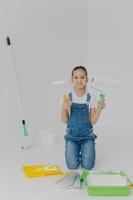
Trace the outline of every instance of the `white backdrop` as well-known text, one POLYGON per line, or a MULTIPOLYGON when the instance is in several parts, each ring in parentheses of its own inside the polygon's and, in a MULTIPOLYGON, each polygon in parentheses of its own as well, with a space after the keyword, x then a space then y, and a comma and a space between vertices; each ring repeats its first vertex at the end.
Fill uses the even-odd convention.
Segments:
POLYGON ((4 1, 0 0, 0 21, 1 27, 0 44, 1 60, 0 58, 1 92, 1 132, 6 134, 6 138, 10 138, 17 129, 18 135, 21 134, 20 121, 20 115, 17 102, 12 69, 11 65, 11 61, 9 57, 9 49, 6 43, 6 38, 8 35, 11 39, 16 68, 16 72, 23 113, 28 125, 29 132, 38 134, 40 130, 50 127, 59 132, 59 136, 63 137, 64 126, 61 121, 60 116, 60 104, 59 106, 60 97, 68 90, 68 85, 53 85, 53 81, 62 80, 69 80, 71 71, 74 66, 79 64, 87 66, 88 71, 90 75, 95 77, 98 82, 101 89, 105 90, 107 106, 102 115, 96 127, 107 126, 126 128, 127 127, 132 128, 132 107, 133 95, 131 87, 133 83, 132 74, 132 33, 133 33, 132 26, 132 1, 88 0, 81 1, 79 0, 53 0, 34 0, 30 1, 20 0, 4 1))
MULTIPOLYGON (((132 115, 133 111, 132 107, 133 97, 132 87, 133 83, 132 74, 133 74, 132 63, 133 41, 132 37, 133 33, 133 14, 132 10, 133 4, 131 0, 24 0, 0 0, 0 95, 0 175, 1 179, 0 184, 0 199, 6 200, 13 199, 52 200, 80 199, 87 200, 88 196, 84 190, 61 190, 50 186, 55 183, 56 177, 30 180, 26 179, 21 169, 23 165, 30 164, 53 163, 59 165, 64 171, 66 168, 64 157, 64 143, 63 139, 65 127, 60 118, 60 97, 69 90, 71 86, 69 82, 71 71, 75 65, 84 65, 88 68, 89 77, 95 77, 95 85, 104 90, 106 97, 106 103, 107 105, 95 127, 98 136, 96 148, 97 157, 95 169, 125 170, 133 178, 132 169, 133 159, 132 152, 133 130, 132 115), (7 46, 6 39, 8 35, 11 40, 20 97, 22 105, 23 114, 26 121, 29 133, 29 137, 24 137, 23 134, 19 109, 16 92, 9 46, 7 46), (53 81, 65 80, 66 84, 58 85, 54 85, 53 81), (23 145, 28 148, 24 151, 19 148, 23 145), (49 134, 50 132, 56 135, 49 134)), ((123 199, 132 199, 132 195, 128 197, 123 199)))

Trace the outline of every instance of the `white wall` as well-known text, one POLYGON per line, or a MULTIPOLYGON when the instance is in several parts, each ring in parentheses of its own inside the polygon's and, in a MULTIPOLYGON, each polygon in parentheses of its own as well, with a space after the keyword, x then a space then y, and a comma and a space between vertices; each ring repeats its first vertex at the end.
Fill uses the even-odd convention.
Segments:
MULTIPOLYGON (((31 130, 31 132, 35 130, 42 129, 46 127, 52 127, 61 123, 59 116, 59 100, 62 93, 62 88, 57 86, 57 91, 53 86, 52 81, 63 79, 69 76, 69 72, 73 66, 80 63, 87 64, 87 21, 88 23, 87 14, 88 14, 87 1, 82 2, 76 0, 66 1, 58 0, 52 1, 48 0, 42 1, 15 1, 11 1, 3 2, 3 16, 1 20, 3 23, 3 34, 0 41, 6 46, 5 37, 10 35, 16 66, 17 78, 24 115, 27 120, 31 130)), ((12 74, 9 68, 10 77, 12 74)), ((11 93, 15 93, 12 88, 11 93)), ((7 48, 7 54, 9 53, 7 48)))
MULTIPOLYGON (((72 68, 76 65, 81 64, 87 66, 90 74, 95 76, 97 80, 104 82, 102 87, 107 95, 107 107, 97 125, 125 126, 132 127, 132 104, 133 96, 131 86, 133 84, 132 75, 132 34, 132 1, 86 0, 82 1, 78 0, 45 0, 23 1, 14 0, 10 1, 0 1, 0 15, 1 31, 0 40, 1 47, 0 47, 2 58, 0 61, 1 86, 1 92, 5 94, 5 90, 7 95, 2 95, 1 117, 4 125, 8 119, 8 127, 11 127, 8 132, 15 130, 19 131, 19 116, 13 77, 9 55, 9 51, 5 40, 6 36, 10 36, 16 65, 17 78, 24 115, 28 123, 28 127, 31 133, 36 132, 47 127, 52 127, 58 129, 61 133, 64 127, 60 119, 59 101, 61 96, 66 91, 67 85, 53 86, 52 81, 59 80, 68 79, 72 68), (7 96, 8 94, 8 111, 7 108, 7 96)), ((8 129, 3 125, 2 130, 8 129)))
POLYGON ((102 117, 100 120, 99 125, 101 124, 122 127, 133 127, 132 122, 132 117, 133 111, 132 107, 133 97, 133 93, 131 88, 133 83, 132 74, 133 71, 132 66, 133 62, 132 57, 133 47, 132 49, 133 38, 132 40, 133 26, 133 20, 132 22, 133 15, 132 10, 133 2, 129 0, 128 1, 110 0, 89 0, 88 11, 88 68, 95 77, 102 82, 101 89, 105 90, 107 98, 107 105, 106 109, 103 113, 102 117))

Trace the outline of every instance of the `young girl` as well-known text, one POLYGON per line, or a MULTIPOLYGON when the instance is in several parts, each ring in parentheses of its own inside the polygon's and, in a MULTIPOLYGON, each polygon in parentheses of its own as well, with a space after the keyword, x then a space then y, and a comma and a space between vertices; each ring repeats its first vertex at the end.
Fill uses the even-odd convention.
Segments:
POLYGON ((71 80, 73 85, 73 89, 75 89, 70 93, 68 94, 68 98, 64 99, 63 104, 62 102, 61 117, 63 121, 63 122, 67 124, 67 127, 65 137, 64 137, 66 142, 65 149, 65 156, 67 167, 72 170, 78 168, 79 164, 84 168, 88 170, 92 169, 94 167, 95 161, 95 142, 96 136, 93 132, 93 126, 97 121, 103 108, 105 107, 105 101, 99 101, 98 104, 94 97, 89 94, 86 89, 87 84, 88 80, 88 77, 86 68, 82 66, 76 66, 72 71, 71 80))

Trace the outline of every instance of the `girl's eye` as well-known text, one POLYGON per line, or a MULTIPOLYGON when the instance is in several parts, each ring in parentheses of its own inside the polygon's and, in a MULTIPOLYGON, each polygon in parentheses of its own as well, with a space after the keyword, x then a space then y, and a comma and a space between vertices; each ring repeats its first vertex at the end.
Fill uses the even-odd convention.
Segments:
POLYGON ((80 77, 75 76, 74 79, 85 79, 85 77, 84 76, 80 77))

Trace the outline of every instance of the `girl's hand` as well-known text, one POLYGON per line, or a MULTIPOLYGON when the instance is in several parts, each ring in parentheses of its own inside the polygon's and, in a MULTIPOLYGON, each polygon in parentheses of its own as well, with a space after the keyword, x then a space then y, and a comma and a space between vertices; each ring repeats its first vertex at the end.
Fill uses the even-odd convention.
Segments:
POLYGON ((104 101, 102 99, 100 102, 99 100, 97 107, 97 111, 101 112, 105 107, 106 105, 104 101))

